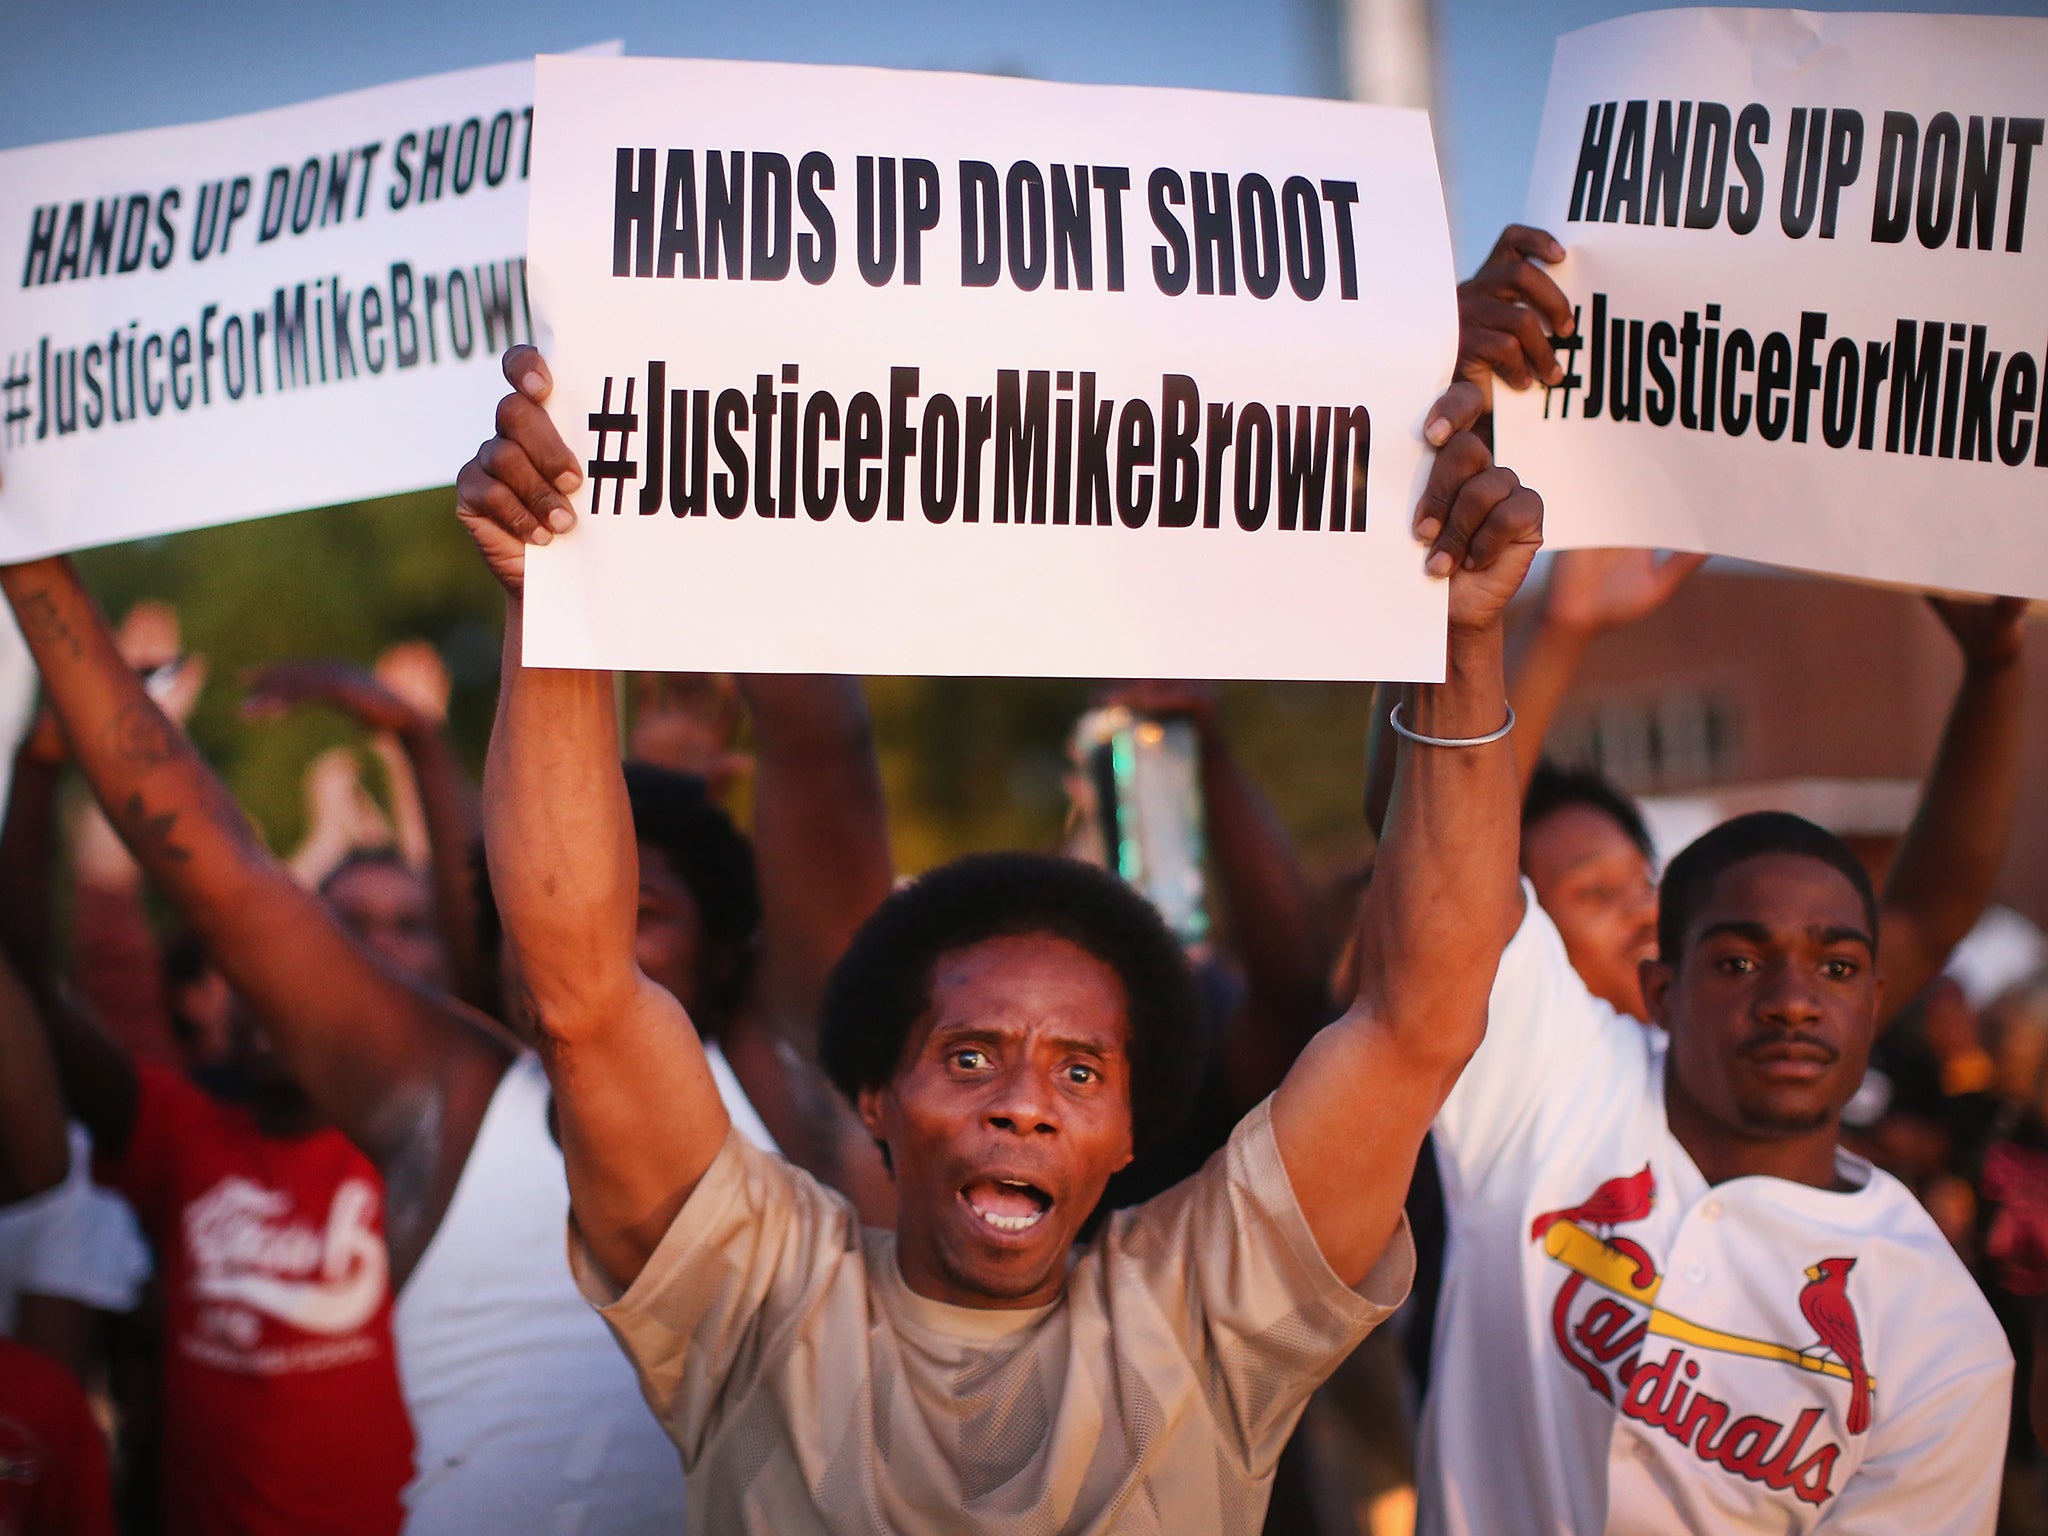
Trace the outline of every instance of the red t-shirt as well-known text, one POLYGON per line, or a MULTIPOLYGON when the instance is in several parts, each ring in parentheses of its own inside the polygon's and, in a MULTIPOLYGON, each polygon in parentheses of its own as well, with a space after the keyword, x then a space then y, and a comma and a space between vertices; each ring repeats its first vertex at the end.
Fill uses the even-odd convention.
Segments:
POLYGON ((247 1111, 215 1100, 177 1074, 143 1065, 135 1131, 120 1157, 101 1160, 102 1178, 129 1198, 156 1251, 165 1301, 163 1392, 165 1509, 172 1536, 353 1536, 397 1532, 401 1522, 400 1492, 411 1473, 413 1440, 396 1373, 380 1179, 368 1160, 335 1129, 289 1138, 263 1134, 247 1111))
POLYGON ((113 1536, 107 1452, 83 1392, 61 1364, 0 1335, 0 1536, 113 1536))

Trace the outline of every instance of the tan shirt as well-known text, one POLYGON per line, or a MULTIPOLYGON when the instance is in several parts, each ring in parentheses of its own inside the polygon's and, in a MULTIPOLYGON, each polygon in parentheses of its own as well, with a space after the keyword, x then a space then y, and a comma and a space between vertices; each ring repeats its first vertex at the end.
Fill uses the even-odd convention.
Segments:
POLYGON ((848 1202, 789 1165, 731 1136, 634 1285, 621 1295, 571 1232, 575 1275, 637 1368, 646 1398, 683 1454, 691 1531, 779 1536, 908 1536, 919 1531, 1217 1536, 1260 1529, 1277 1457, 1314 1388, 1408 1293, 1414 1251, 1404 1222, 1375 1270, 1355 1293, 1328 1268, 1300 1212, 1262 1104, 1197 1175, 1142 1206, 1118 1213, 1073 1263, 1063 1298, 1037 1310, 971 1310, 915 1296, 900 1277, 892 1233, 860 1229, 848 1202))

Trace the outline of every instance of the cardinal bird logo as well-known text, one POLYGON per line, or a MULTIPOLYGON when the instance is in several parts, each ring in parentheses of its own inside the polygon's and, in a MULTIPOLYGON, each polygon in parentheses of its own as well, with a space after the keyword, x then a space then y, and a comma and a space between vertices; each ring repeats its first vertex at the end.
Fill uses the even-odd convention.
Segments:
POLYGON ((1536 1217, 1531 1228, 1531 1242, 1541 1242, 1550 1228, 1561 1222, 1573 1222, 1596 1229, 1604 1241, 1616 1225, 1643 1220, 1650 1214, 1655 1202, 1655 1179, 1648 1164, 1637 1174, 1612 1178, 1600 1184, 1589 1198, 1578 1206, 1544 1213, 1536 1217))
POLYGON ((1869 1378, 1865 1368, 1858 1318, 1846 1290, 1847 1278, 1856 1261, 1847 1257, 1824 1258, 1804 1271, 1809 1283, 1800 1291, 1799 1304, 1804 1317, 1816 1332, 1818 1343, 1801 1353, 1830 1353, 1850 1372, 1852 1393, 1846 1428, 1851 1435, 1860 1435, 1868 1430, 1871 1415, 1869 1378))

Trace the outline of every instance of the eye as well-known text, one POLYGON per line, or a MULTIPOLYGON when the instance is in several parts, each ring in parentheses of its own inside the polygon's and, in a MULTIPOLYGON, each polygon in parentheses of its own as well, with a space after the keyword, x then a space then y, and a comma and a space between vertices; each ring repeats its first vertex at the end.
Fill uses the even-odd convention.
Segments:
POLYGON ((984 1069, 989 1063, 989 1058, 986 1052, 978 1047, 966 1046, 957 1048, 950 1053, 950 1062, 956 1067, 965 1071, 978 1071, 984 1069))
POLYGON ((1063 1070, 1070 1083, 1077 1086, 1088 1086, 1100 1081, 1100 1074, 1095 1068, 1082 1063, 1072 1063, 1063 1070))
POLYGON ((1714 968, 1721 974, 1730 976, 1748 974, 1755 970, 1755 962, 1751 957, 1744 955, 1725 955, 1714 961, 1714 968))
POLYGON ((1834 957, 1823 962, 1823 972, 1831 980, 1850 980, 1860 972, 1860 966, 1855 960, 1844 957, 1834 957))

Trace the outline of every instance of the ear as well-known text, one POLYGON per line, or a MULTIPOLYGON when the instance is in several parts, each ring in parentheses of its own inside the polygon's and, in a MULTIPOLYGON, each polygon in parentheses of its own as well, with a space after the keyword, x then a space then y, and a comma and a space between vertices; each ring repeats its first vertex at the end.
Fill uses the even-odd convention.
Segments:
POLYGON ((870 1137, 878 1144, 886 1144, 883 1101, 886 1090, 881 1087, 864 1087, 858 1093, 856 1103, 858 1115, 870 1137))
POLYGON ((1676 981, 1677 969, 1656 959, 1645 959, 1639 963, 1639 982, 1650 1022, 1668 1030, 1669 1026, 1666 1013, 1672 987, 1676 981))

